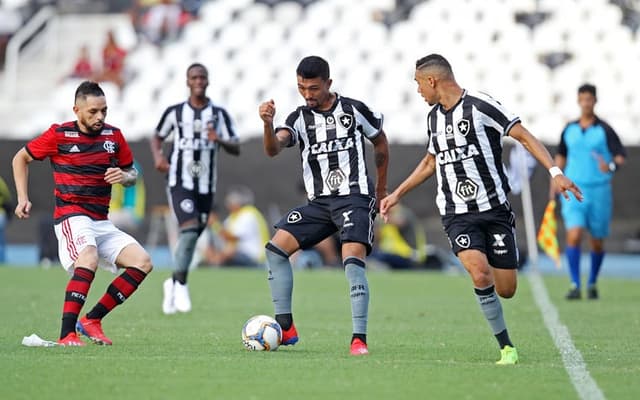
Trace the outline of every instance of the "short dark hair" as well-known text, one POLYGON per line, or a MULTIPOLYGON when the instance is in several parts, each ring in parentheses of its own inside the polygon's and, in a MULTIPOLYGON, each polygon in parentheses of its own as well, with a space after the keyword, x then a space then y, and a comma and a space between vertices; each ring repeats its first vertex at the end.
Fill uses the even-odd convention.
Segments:
POLYGON ((416 61, 416 69, 422 69, 430 67, 438 67, 445 70, 449 74, 453 74, 452 68, 450 64, 446 58, 439 54, 430 54, 421 58, 416 61))
POLYGON ((299 64, 296 70, 296 74, 301 77, 307 79, 311 79, 319 77, 323 80, 328 80, 330 75, 330 70, 328 62, 322 58, 318 56, 309 56, 302 59, 299 64))
POLYGON ((76 90, 74 100, 77 101, 80 99, 85 100, 87 96, 93 96, 97 97, 101 96, 105 96, 104 92, 97 82, 90 81, 85 81, 80 84, 76 90))
POLYGON ((187 76, 191 70, 191 69, 196 68, 202 68, 207 74, 208 76, 208 71, 206 67, 202 64, 197 62, 190 64, 186 71, 187 76))
POLYGON ((583 84, 578 88, 578 94, 585 93, 589 93, 596 97, 596 89, 595 85, 587 83, 583 84))

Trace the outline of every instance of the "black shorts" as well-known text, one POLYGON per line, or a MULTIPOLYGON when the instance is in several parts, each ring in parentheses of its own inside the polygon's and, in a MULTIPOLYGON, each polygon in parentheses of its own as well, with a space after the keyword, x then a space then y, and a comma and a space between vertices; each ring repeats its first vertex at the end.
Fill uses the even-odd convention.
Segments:
POLYGON ((519 256, 516 242, 515 223, 515 215, 512 210, 510 204, 507 202, 496 208, 481 213, 469 213, 443 216, 442 220, 443 226, 453 251, 456 255, 461 251, 469 249, 479 250, 485 253, 491 266, 502 269, 516 269, 518 264, 519 256))
POLYGON ((180 225, 189 220, 196 219, 200 227, 206 226, 209 213, 211 210, 214 197, 213 193, 207 194, 200 194, 195 191, 187 190, 181 187, 170 187, 168 191, 169 198, 172 209, 180 225))
POLYGON ((364 244, 367 249, 367 255, 371 252, 373 241, 374 220, 376 215, 374 198, 366 195, 348 195, 346 196, 329 196, 316 198, 305 205, 297 207, 291 210, 276 224, 275 228, 285 230, 294 236, 302 249, 310 248, 335 232, 339 232, 340 242, 358 242, 364 244))

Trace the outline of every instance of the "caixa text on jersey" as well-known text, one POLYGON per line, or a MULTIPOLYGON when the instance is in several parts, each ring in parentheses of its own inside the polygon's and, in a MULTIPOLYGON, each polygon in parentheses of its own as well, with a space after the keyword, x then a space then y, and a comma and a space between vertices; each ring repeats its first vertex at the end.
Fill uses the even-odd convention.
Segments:
POLYGON ((206 138, 193 138, 181 137, 178 142, 178 148, 181 150, 210 150, 215 148, 215 142, 210 141, 206 138))
POLYGON ((437 158, 439 165, 462 161, 471 158, 480 154, 475 145, 471 144, 467 146, 463 146, 445 150, 438 152, 437 158))
POLYGON ((315 143, 310 146, 310 152, 314 155, 334 152, 346 150, 353 148, 355 144, 353 137, 345 137, 343 138, 338 138, 326 141, 320 142, 315 143))

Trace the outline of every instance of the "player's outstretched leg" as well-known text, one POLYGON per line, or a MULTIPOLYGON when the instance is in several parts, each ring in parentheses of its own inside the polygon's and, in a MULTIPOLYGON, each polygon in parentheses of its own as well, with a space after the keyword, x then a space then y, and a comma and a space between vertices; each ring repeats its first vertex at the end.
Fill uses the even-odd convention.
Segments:
POLYGON ((353 334, 351 342, 350 351, 351 355, 364 355, 368 354, 368 349, 366 339, 368 315, 369 293, 368 283, 365 272, 365 263, 362 259, 355 257, 347 257, 343 262, 347 279, 349 284, 352 315, 353 334))
POLYGON ((268 275, 268 279, 275 311, 275 318, 283 330, 282 345, 294 345, 298 340, 298 334, 293 321, 291 304, 293 285, 293 273, 291 264, 289 260, 289 255, 269 241, 266 246, 266 252, 268 275))
POLYGON ((81 334, 87 337, 96 344, 105 345, 111 345, 112 341, 105 335, 102 329, 101 321, 109 312, 122 303, 135 292, 138 287, 147 276, 145 272, 137 268, 129 267, 122 274, 115 278, 108 287, 106 292, 92 310, 79 320, 76 325, 76 330, 81 334))

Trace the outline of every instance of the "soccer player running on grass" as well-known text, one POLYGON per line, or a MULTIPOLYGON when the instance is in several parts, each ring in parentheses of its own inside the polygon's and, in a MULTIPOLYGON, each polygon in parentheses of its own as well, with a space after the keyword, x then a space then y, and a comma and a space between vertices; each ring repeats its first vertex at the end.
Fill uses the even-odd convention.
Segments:
POLYGON ((59 344, 66 346, 84 346, 84 342, 78 338, 76 331, 87 337, 96 344, 111 345, 112 341, 103 333, 101 321, 111 310, 129 298, 151 271, 152 265, 148 254, 134 238, 116 228, 107 218, 112 185, 119 184, 130 186, 136 184, 137 172, 133 165, 133 155, 121 131, 117 128, 106 124, 107 105, 104 93, 97 83, 85 81, 76 90, 74 108, 78 120, 53 125, 41 135, 27 143, 13 158, 13 171, 18 201, 15 213, 19 219, 29 218, 32 206, 28 194, 28 164, 34 160, 43 160, 49 156, 53 170, 55 189, 54 229, 58 240, 59 260, 72 277, 66 287, 59 344), (100 300, 87 314, 77 320, 99 265, 115 273, 119 267, 125 271, 113 280, 100 300))
POLYGON ((297 250, 309 248, 336 232, 340 234, 343 262, 348 283, 351 302, 353 331, 350 350, 353 355, 369 354, 366 340, 369 292, 365 269, 365 258, 372 246, 376 200, 385 196, 388 159, 388 143, 382 128, 382 115, 371 111, 364 103, 332 92, 329 65, 324 59, 311 55, 301 60, 296 70, 298 90, 307 104, 299 107, 287 117, 284 125, 274 128, 273 121, 276 110, 273 99, 259 105, 259 114, 264 123, 263 137, 265 152, 273 158, 284 148, 300 145, 304 182, 309 202, 292 210, 276 225, 277 231, 266 247, 268 277, 275 309, 275 317, 283 330, 283 345, 294 345, 298 340, 297 330, 293 322, 291 302, 293 285, 293 275, 289 256, 297 250), (377 176, 375 189, 367 170, 365 160, 365 138, 373 143, 377 176))
POLYGON ((478 302, 500 346, 501 357, 497 364, 514 364, 518 362, 517 352, 509 337, 498 295, 509 299, 516 293, 518 256, 515 234, 515 217, 506 196, 510 190, 502 162, 502 137, 508 135, 517 140, 549 171, 558 190, 566 197, 571 191, 578 200, 582 199, 580 189, 555 166, 549 152, 521 123, 519 117, 509 112, 497 101, 485 94, 461 88, 456 81, 450 63, 439 54, 431 54, 416 61, 415 77, 419 93, 432 108, 428 116, 428 152, 414 170, 392 193, 381 201, 380 213, 386 220, 392 207, 408 192, 436 173, 438 186, 436 201, 447 234, 453 250, 471 277, 478 302))
POLYGON ((190 93, 187 100, 169 107, 164 112, 150 141, 150 145, 156 169, 167 176, 167 190, 171 207, 179 225, 179 232, 174 255, 175 269, 171 277, 164 281, 162 309, 164 314, 185 313, 191 311, 192 305, 187 283, 190 265, 194 255, 197 240, 206 227, 216 191, 217 175, 217 162, 220 148, 233 155, 239 155, 240 149, 239 140, 228 112, 223 108, 213 103, 207 96, 206 91, 209 84, 209 76, 207 68, 199 63, 193 63, 186 69, 186 83, 190 93), (162 143, 171 136, 173 140, 172 151, 168 158, 163 154, 162 143))

